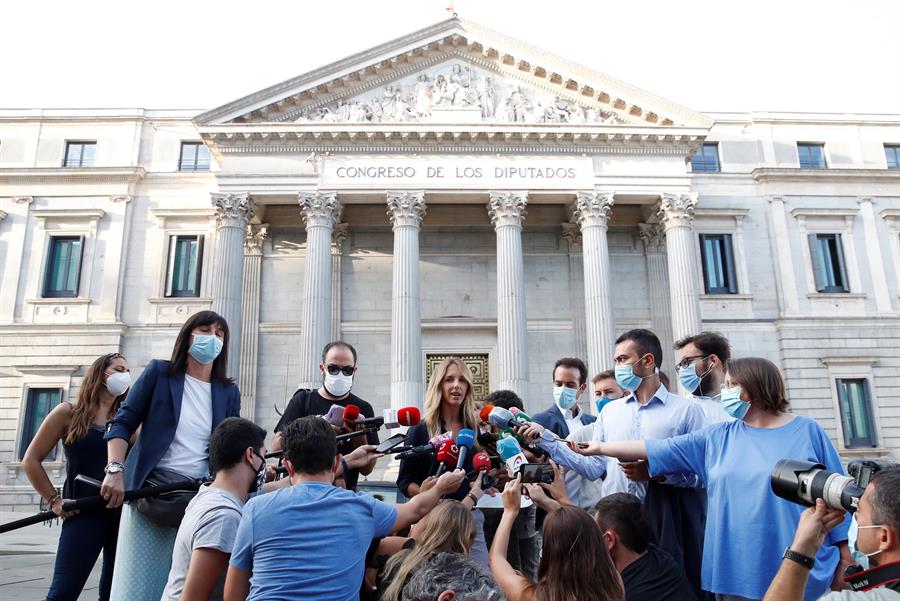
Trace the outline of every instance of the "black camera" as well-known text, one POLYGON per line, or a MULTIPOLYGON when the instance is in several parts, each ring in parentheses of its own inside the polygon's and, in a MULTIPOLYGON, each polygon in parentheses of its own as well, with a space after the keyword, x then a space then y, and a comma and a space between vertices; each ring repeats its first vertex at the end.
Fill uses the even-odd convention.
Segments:
POLYGON ((785 459, 778 462, 770 477, 771 487, 776 495, 792 502, 808 506, 814 506, 817 499, 821 498, 829 508, 838 509, 854 512, 858 509, 859 501, 866 487, 874 474, 892 465, 881 461, 871 460, 855 460, 848 465, 849 476, 845 476, 826 469, 824 465, 812 462, 785 459))

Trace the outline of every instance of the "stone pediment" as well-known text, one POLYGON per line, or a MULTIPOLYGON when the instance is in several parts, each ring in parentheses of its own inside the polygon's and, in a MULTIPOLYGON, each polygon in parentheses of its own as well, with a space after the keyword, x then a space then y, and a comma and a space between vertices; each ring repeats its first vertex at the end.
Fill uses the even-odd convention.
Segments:
POLYGON ((321 124, 438 123, 607 125, 708 128, 713 122, 707 117, 592 70, 570 62, 477 25, 454 18, 271 87, 198 116, 194 121, 201 127, 272 124, 285 125, 321 124))

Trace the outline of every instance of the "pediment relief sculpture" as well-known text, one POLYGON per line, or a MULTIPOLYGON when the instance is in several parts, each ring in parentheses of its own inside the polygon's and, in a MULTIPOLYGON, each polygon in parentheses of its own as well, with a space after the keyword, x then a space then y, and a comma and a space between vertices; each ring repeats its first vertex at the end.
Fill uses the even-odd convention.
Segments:
POLYGON ((615 124, 622 123, 611 113, 606 113, 587 103, 581 104, 484 73, 463 63, 453 63, 426 73, 422 73, 388 84, 378 91, 303 111, 294 122, 347 123, 412 123, 438 121, 450 111, 470 111, 473 121, 533 124, 540 123, 573 124, 615 124))

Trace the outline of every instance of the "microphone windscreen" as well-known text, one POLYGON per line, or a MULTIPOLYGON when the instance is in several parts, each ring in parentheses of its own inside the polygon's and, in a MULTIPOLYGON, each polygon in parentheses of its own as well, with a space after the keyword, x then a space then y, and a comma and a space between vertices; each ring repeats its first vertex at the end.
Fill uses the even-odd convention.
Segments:
POLYGON ((508 427, 510 420, 514 420, 513 414, 508 410, 501 407, 495 407, 490 411, 489 418, 489 422, 493 425, 503 428, 508 427))
POLYGON ((345 407, 343 414, 343 421, 347 422, 351 422, 356 421, 359 417, 361 413, 358 406, 350 404, 345 407))
POLYGON ((417 407, 406 407, 400 409, 397 411, 398 421, 401 426, 414 426, 419 424, 421 420, 420 412, 417 407))
POLYGON ((481 422, 485 422, 485 423, 489 422, 489 418, 491 411, 495 406, 491 404, 486 404, 481 410, 479 415, 481 422))
POLYGON ((459 447, 451 441, 449 440, 444 442, 438 450, 437 455, 437 461, 455 465, 458 460, 459 454, 459 447))
POLYGON ((521 448, 517 440, 511 436, 507 438, 504 438, 498 441, 497 446, 498 453, 503 460, 506 460, 520 453, 521 453, 521 448))
POLYGON ((478 452, 473 457, 472 463, 474 471, 489 471, 491 468, 491 462, 489 456, 483 452, 478 452))
POLYGON ((460 447, 464 447, 471 448, 474 446, 475 438, 475 434, 473 430, 469 429, 461 429, 458 435, 456 440, 456 444, 460 447))

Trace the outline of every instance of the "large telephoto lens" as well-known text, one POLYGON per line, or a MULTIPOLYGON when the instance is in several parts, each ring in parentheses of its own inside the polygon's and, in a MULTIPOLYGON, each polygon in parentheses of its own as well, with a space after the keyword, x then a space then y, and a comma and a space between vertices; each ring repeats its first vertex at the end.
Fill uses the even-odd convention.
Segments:
POLYGON ((771 476, 771 488, 776 495, 792 502, 812 507, 818 498, 823 499, 828 508, 839 509, 854 512, 858 509, 859 500, 864 490, 857 486, 853 478, 827 470, 824 465, 811 462, 786 459, 778 462, 771 476))

